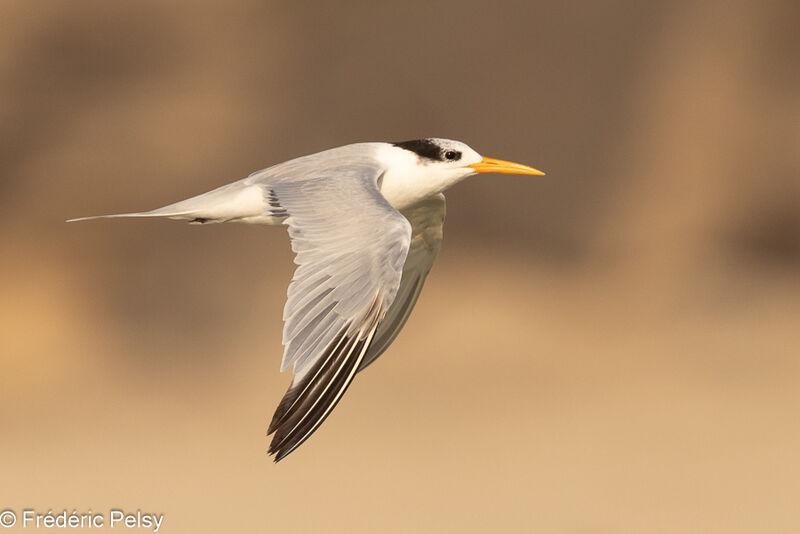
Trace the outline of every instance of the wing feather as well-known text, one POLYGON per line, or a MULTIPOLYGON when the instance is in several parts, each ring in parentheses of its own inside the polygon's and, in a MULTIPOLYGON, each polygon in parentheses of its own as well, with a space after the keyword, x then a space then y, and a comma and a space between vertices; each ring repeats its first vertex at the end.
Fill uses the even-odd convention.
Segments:
POLYGON ((395 339, 405 324, 420 294, 427 276, 440 248, 442 240, 442 233, 446 207, 444 195, 440 194, 425 200, 401 212, 412 225, 412 236, 409 251, 403 269, 401 284, 396 297, 385 318, 378 329, 371 345, 359 367, 359 371, 363 370, 383 353, 395 339))
POLYGON ((381 169, 366 165, 339 166, 335 175, 270 184, 268 196, 274 209, 285 213, 297 267, 289 288, 284 314, 284 354, 282 369, 293 367, 295 378, 273 416, 268 432, 273 435, 269 450, 278 461, 297 448, 322 424, 350 385, 399 289, 404 265, 411 241, 411 224, 385 200, 378 190, 377 182, 381 169))

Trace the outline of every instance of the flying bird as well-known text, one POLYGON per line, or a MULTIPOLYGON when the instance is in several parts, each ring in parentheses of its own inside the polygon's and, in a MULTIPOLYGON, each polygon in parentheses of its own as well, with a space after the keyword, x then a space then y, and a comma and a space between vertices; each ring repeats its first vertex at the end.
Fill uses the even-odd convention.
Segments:
POLYGON ((70 221, 118 217, 164 217, 199 224, 234 222, 287 226, 297 267, 289 287, 284 312, 282 372, 292 366, 294 378, 271 420, 267 435, 273 435, 269 450, 277 463, 309 438, 333 410, 357 374, 381 355, 392 343, 410 315, 441 244, 445 209, 444 191, 474 173, 543 175, 542 171, 520 164, 484 157, 462 142, 434 137, 397 143, 375 142, 348 145, 293 159, 253 173, 248 177, 197 196, 151 211, 79 218, 70 221))

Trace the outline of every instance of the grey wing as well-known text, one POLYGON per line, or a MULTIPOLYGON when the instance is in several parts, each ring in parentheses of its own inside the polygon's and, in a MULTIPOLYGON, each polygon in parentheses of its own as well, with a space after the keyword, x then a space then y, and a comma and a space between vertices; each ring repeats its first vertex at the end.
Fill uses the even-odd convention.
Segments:
POLYGON ((441 246, 443 225, 445 216, 445 196, 440 194, 423 201, 401 212, 411 223, 412 230, 411 243, 402 274, 401 282, 397 295, 384 320, 378 328, 373 341, 359 367, 359 373, 381 355, 395 339, 405 324, 420 294, 429 271, 441 246))
POLYGON ((276 183, 269 187, 270 202, 284 211, 297 267, 289 289, 284 314, 283 342, 285 347, 282 368, 294 367, 293 382, 277 409, 269 428, 269 434, 274 434, 269 451, 278 461, 302 444, 321 424, 338 402, 351 382, 371 344, 382 320, 395 299, 411 239, 410 223, 387 202, 378 190, 377 181, 380 169, 364 166, 340 167, 335 177, 276 183))

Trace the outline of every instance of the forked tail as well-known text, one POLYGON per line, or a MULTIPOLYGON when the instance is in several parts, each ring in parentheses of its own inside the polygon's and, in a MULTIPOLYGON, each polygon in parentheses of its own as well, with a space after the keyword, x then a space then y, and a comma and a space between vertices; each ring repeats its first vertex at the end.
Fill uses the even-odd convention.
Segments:
POLYGON ((72 222, 103 218, 152 217, 163 217, 200 223, 211 222, 221 222, 263 217, 269 209, 269 205, 265 197, 264 188, 259 185, 246 184, 236 182, 200 195, 160 208, 149 211, 73 218, 66 222, 72 222))

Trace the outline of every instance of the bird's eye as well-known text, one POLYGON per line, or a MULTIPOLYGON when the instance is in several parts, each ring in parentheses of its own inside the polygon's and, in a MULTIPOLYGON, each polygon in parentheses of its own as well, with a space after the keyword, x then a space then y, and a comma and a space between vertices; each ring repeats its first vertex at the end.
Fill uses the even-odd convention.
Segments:
POLYGON ((456 151, 448 151, 444 153, 445 159, 446 159, 451 161, 459 159, 461 155, 461 153, 456 151))

